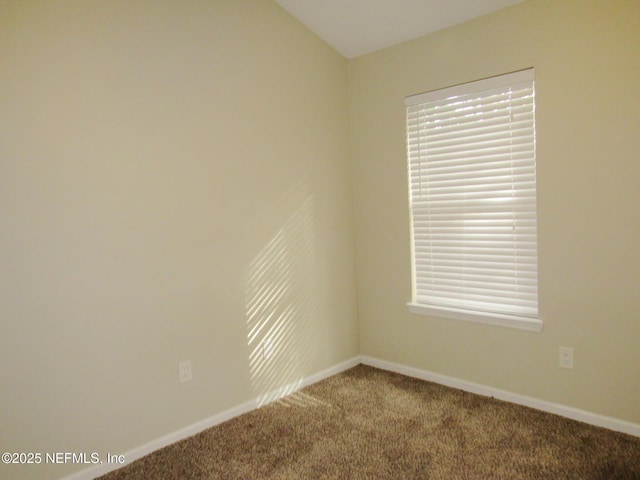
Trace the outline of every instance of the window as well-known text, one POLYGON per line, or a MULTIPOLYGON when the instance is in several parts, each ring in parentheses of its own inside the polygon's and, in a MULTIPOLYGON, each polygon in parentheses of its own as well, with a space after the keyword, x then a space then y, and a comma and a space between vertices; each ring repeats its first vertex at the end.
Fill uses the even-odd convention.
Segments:
POLYGON ((408 309, 416 313, 540 331, 543 323, 538 319, 534 69, 521 71, 405 98, 407 109, 408 157, 412 238, 413 295, 408 309))

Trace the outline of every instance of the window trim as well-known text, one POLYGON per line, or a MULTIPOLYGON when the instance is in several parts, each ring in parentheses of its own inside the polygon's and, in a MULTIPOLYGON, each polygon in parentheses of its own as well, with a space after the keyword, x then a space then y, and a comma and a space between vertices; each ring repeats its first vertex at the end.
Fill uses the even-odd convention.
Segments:
POLYGON ((457 320, 489 325, 507 327, 534 332, 541 332, 543 328, 543 321, 539 318, 527 318, 519 316, 498 313, 486 314, 480 312, 472 313, 452 308, 440 307, 434 307, 416 303, 408 302, 407 307, 410 312, 418 315, 457 320))
MULTIPOLYGON (((476 311, 453 307, 418 303, 416 293, 418 276, 416 271, 415 242, 411 184, 411 156, 408 150, 409 186, 409 193, 411 224, 411 261, 412 283, 412 301, 407 303, 408 310, 413 314, 465 321, 496 326, 507 327, 534 332, 542 332, 543 323, 540 317, 539 307, 536 316, 511 314, 503 312, 476 311)), ((535 84, 535 75, 534 68, 528 69, 466 83, 411 96, 405 98, 405 104, 409 113, 409 107, 449 97, 477 93, 507 86, 515 86, 525 82, 535 84)), ((535 161, 535 131, 534 133, 534 163, 535 161)), ((407 140, 409 140, 409 131, 407 131, 407 140)), ((535 97, 533 107, 535 111, 535 97)))

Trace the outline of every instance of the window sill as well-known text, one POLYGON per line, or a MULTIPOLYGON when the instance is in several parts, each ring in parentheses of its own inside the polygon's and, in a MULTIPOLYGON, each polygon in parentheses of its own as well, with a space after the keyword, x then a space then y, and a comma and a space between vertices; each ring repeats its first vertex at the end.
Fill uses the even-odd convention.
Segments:
POLYGON ((451 319, 483 324, 512 328, 535 332, 541 332, 543 327, 543 322, 539 319, 520 317, 514 315, 490 314, 485 315, 468 313, 460 310, 431 307, 414 303, 406 303, 410 312, 419 315, 428 316, 451 319))

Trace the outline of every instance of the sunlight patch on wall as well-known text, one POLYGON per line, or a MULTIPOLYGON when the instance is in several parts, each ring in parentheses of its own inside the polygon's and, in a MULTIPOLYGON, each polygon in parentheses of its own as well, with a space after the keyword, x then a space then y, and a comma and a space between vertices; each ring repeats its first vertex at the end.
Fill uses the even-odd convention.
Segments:
POLYGON ((313 197, 301 195, 287 195, 288 205, 297 205, 298 207, 250 264, 247 276, 246 306, 250 369, 252 385, 260 405, 266 404, 298 389, 304 377, 309 374, 307 369, 310 356, 317 344, 313 342, 313 331, 318 315, 317 293, 317 265, 315 239, 313 231, 313 197))

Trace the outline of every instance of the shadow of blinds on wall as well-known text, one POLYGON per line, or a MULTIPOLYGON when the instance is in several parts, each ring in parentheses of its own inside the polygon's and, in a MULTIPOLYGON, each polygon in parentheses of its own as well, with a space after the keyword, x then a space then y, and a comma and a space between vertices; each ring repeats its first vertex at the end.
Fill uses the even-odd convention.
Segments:
POLYGON ((248 345, 250 349, 249 359, 252 385, 260 406, 276 400, 297 390, 309 371, 309 363, 317 346, 316 329, 320 316, 317 296, 318 286, 318 264, 314 226, 315 213, 313 196, 306 192, 306 186, 302 185, 284 193, 282 203, 285 209, 292 204, 296 208, 280 226, 252 261, 247 272, 246 301, 246 320, 248 345))
POLYGON ((534 69, 520 71, 406 98, 413 270, 413 294, 409 309, 415 313, 473 321, 540 331, 543 324, 538 317, 534 69))

